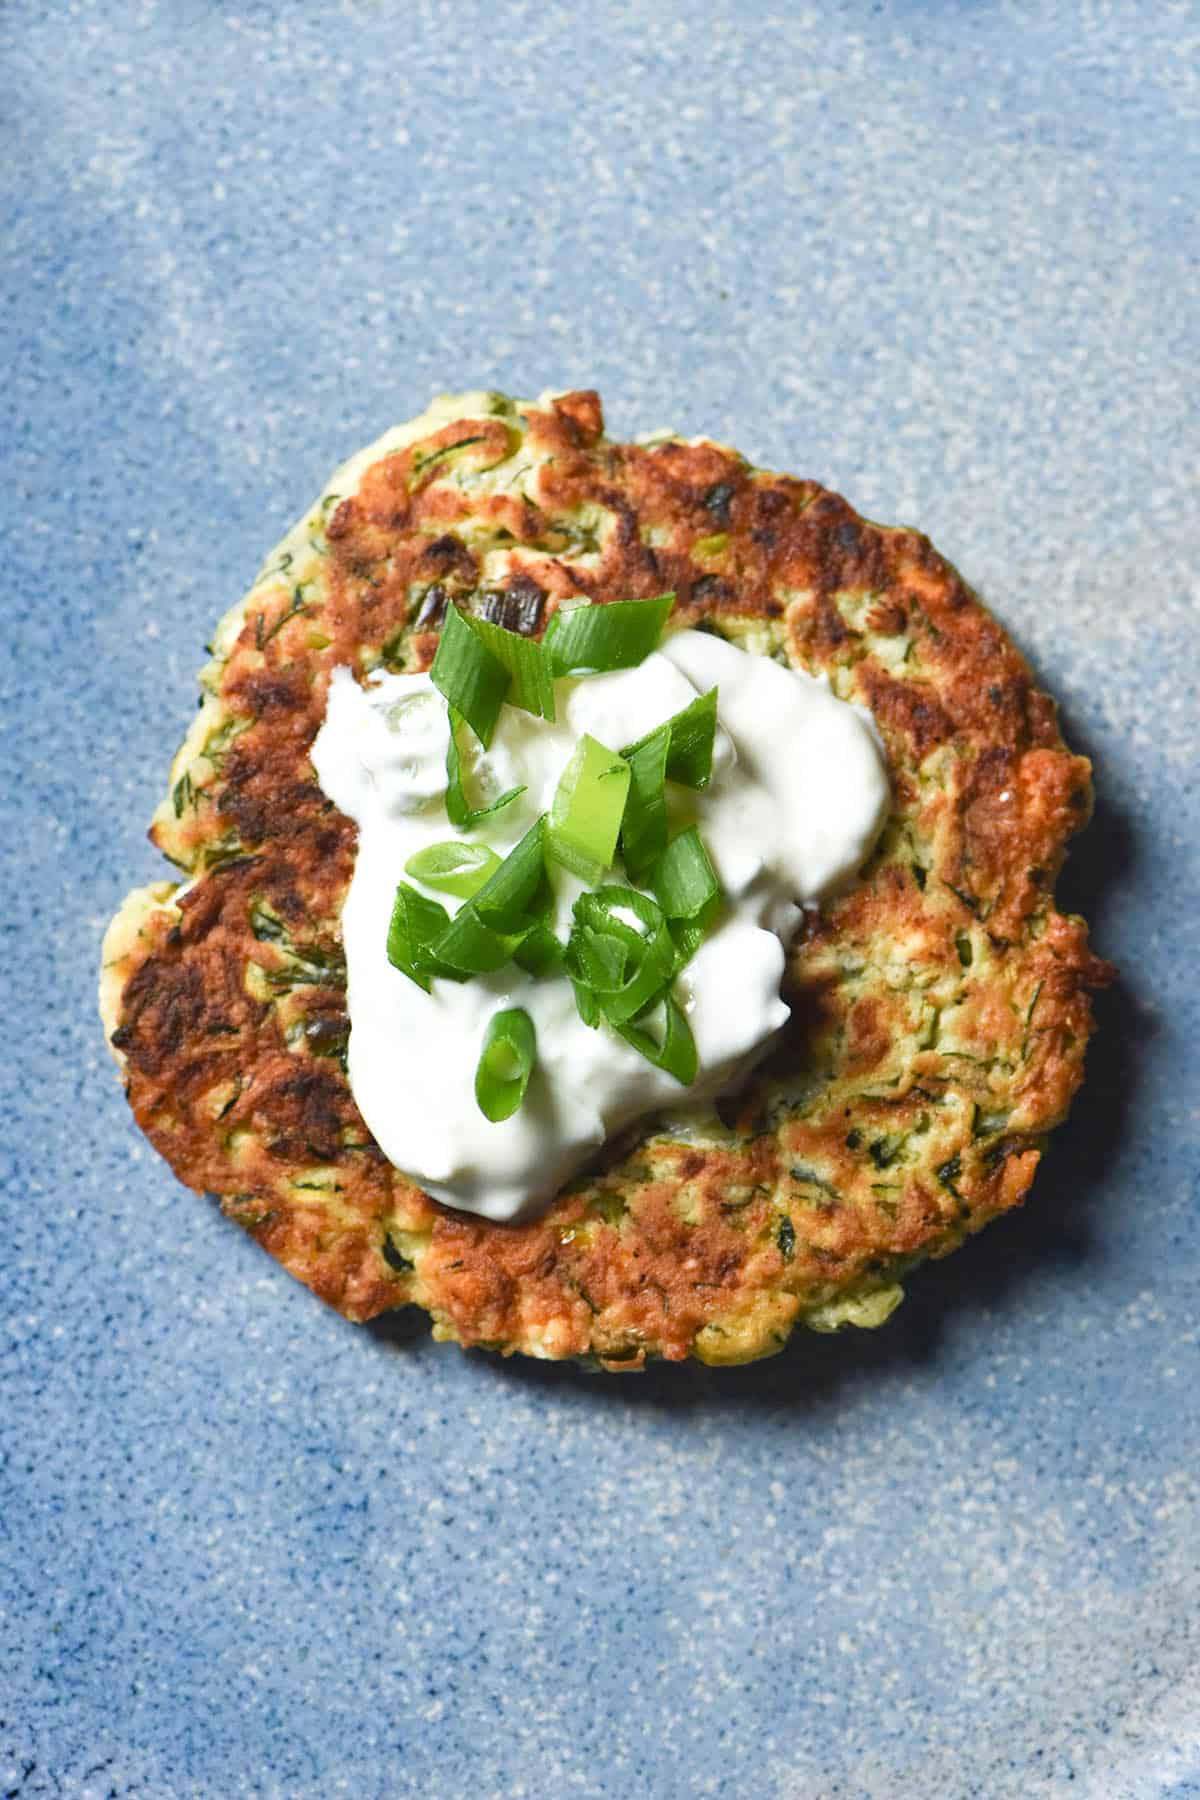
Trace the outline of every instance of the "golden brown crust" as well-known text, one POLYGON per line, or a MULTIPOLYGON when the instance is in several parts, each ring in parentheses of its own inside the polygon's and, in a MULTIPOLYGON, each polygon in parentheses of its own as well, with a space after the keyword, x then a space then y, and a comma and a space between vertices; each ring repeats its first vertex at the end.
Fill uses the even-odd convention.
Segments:
POLYGON ((732 1362, 778 1349, 797 1320, 833 1324, 923 1256, 940 1255, 1026 1195, 1046 1132, 1062 1119, 1080 1079, 1091 1019, 1087 989, 1108 978, 1079 921, 1054 912, 1053 886, 1068 837, 1090 813, 1090 765, 1061 744, 1052 703, 1034 688, 1022 657, 955 572, 917 532, 876 527, 819 485, 754 469, 713 443, 609 444, 596 395, 577 392, 519 411, 496 398, 380 455, 346 494, 327 496, 255 586, 207 678, 210 705, 151 835, 195 880, 178 895, 144 902, 108 957, 109 1020, 138 1122, 187 1183, 211 1193, 299 1278, 352 1319, 414 1301, 430 1309, 439 1335, 547 1356, 591 1355, 612 1368, 640 1367, 648 1354, 732 1362), (532 1225, 500 1227, 438 1207, 384 1160, 357 1114, 342 1071, 345 1031, 338 919, 354 858, 355 828, 325 800, 307 759, 334 666, 427 668, 447 603, 460 598, 513 629, 539 633, 561 599, 647 596, 675 589, 675 624, 702 625, 828 678, 838 695, 870 707, 888 751, 896 807, 865 876, 793 947, 787 981, 794 1014, 784 1043, 722 1115, 669 1123, 577 1181, 532 1225))

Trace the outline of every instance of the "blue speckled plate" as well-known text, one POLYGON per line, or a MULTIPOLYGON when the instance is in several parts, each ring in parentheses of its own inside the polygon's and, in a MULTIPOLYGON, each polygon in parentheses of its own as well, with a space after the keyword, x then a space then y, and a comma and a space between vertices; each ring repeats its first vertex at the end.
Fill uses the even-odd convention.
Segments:
POLYGON ((1198 441, 1195 198, 1200 181, 1196 20, 1186 7, 899 3, 766 8, 746 0, 341 5, 100 0, 61 8, 11 0, 3 10, 3 594, 5 1125, 0 1502, 0 1793, 27 1796, 690 1796, 1160 1799, 1200 1794, 1197 902, 1198 441), (801 1341, 777 1362, 725 1373, 684 1366, 619 1381, 437 1348, 404 1320, 357 1331, 323 1309, 154 1159, 130 1124, 93 1012, 99 932, 129 880, 157 873, 143 830, 189 710, 206 633, 337 460, 444 386, 599 385, 620 434, 675 423, 838 486, 875 518, 918 521, 975 582, 1063 700, 1068 737, 1096 758, 1100 809, 1065 878, 1122 978, 1102 1007, 1088 1085, 1024 1212, 911 1282, 908 1303, 878 1336, 801 1341))

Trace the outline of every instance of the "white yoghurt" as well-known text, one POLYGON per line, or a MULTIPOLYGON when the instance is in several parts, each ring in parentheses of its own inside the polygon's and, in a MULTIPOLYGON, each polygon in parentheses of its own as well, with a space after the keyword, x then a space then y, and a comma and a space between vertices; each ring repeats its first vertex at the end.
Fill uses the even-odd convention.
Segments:
MULTIPOLYGON (((428 994, 387 961, 386 940, 395 893, 415 852, 457 836, 444 809, 448 709, 427 675, 380 675, 361 687, 347 668, 336 669, 312 759, 324 793, 360 828, 357 860, 342 919, 348 981, 349 1083, 364 1120, 387 1157, 439 1201, 502 1222, 529 1216, 615 1131, 663 1106, 702 1102, 735 1084, 768 1047, 789 1014, 779 992, 785 947, 804 906, 815 906, 855 874, 873 845, 889 808, 884 761, 867 717, 814 679, 704 633, 682 630, 635 669, 556 683, 556 724, 505 704, 487 754, 463 732, 472 790, 491 798, 521 783, 527 792, 469 836, 504 856, 551 802, 563 770, 584 731, 615 751, 650 731, 714 686, 718 687, 718 728, 711 785, 700 794, 668 785, 673 827, 696 821, 726 896, 723 918, 677 979, 674 991, 692 1030, 699 1058, 698 1079, 688 1088, 647 1062, 603 1022, 595 1030, 582 1023, 566 978, 532 978, 514 965, 461 983, 435 979, 428 994), (501 1124, 487 1121, 474 1100, 474 1077, 488 1021, 498 1008, 524 1007, 536 1027, 537 1061, 522 1108, 501 1124)), ((554 925, 565 940, 581 881, 551 865, 556 894, 554 925)), ((451 914, 463 902, 437 892, 451 914)))

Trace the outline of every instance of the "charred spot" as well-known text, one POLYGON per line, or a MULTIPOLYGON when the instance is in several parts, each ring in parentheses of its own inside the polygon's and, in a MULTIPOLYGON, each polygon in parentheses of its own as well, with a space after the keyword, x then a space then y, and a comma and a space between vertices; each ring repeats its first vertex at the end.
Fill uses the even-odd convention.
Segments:
POLYGON ((703 508, 715 522, 723 526, 728 526, 731 521, 731 510, 736 491, 733 485, 727 482, 719 482, 714 484, 705 491, 701 503, 703 508))
POLYGON ((845 623, 831 598, 825 594, 819 594, 815 604, 815 627, 813 635, 818 644, 836 650, 856 636, 845 623))
POLYGON ((695 1152, 689 1152, 682 1157, 678 1165, 678 1173, 680 1178, 684 1180, 690 1179, 702 1172, 705 1165, 705 1158, 702 1154, 695 1152))
POLYGON ((757 522, 764 525, 778 525, 793 512, 794 498, 786 489, 776 486, 759 486, 754 489, 754 515, 757 522))
POLYGON ((917 683, 897 680, 868 660, 859 665, 861 679, 872 711, 881 727, 902 733, 910 739, 915 760, 919 763, 930 750, 954 736, 953 727, 933 688, 917 683))
POLYGON ((858 556, 862 547, 862 531, 857 521, 847 520, 837 527, 833 535, 837 547, 850 556, 858 556))
POLYGON ((452 568, 463 573, 470 580, 476 575, 477 565, 471 553, 458 537, 452 533, 446 533, 431 541, 424 549, 421 560, 436 567, 441 575, 445 576, 452 568))
POLYGON ((723 577, 715 574, 700 576, 691 586, 690 597, 693 602, 699 602, 716 607, 732 602, 735 598, 735 591, 731 583, 723 577))
POLYGON ((344 1086, 333 1075, 322 1069, 304 1067, 278 1082, 273 1097, 279 1104, 272 1119, 281 1133, 271 1146, 278 1155, 293 1155, 299 1151, 308 1151, 322 1161, 331 1162, 339 1158, 344 1086))
POLYGON ((478 616, 513 632, 526 636, 536 636, 541 626, 546 596, 544 590, 528 574, 518 574, 503 591, 488 590, 481 595, 476 609, 478 616))
POLYGON ((422 598, 413 622, 414 629, 428 628, 439 625, 444 618, 449 600, 448 592, 440 583, 435 583, 426 590, 422 598))
POLYGON ((304 1023, 304 1038, 311 1054, 316 1056, 337 1057, 343 1053, 348 1042, 349 1024, 347 1016, 341 1012, 310 1016, 304 1023))
POLYGON ((622 497, 615 495, 610 500, 606 496, 605 503, 617 514, 616 542, 622 549, 641 548, 637 514, 632 505, 622 497))
POLYGON ((248 673, 239 684, 237 691, 255 717, 262 717, 307 706, 309 699, 307 686, 302 677, 276 671, 263 670, 248 673))
POLYGON ((123 995, 125 1037, 121 1045, 131 1061, 146 1073, 155 1074, 173 1062, 188 1041, 201 1034, 207 1006, 203 969, 194 964, 151 957, 133 975, 123 995))
POLYGON ((385 1233, 380 1248, 383 1259, 396 1274, 404 1274, 413 1272, 415 1268, 415 1263, 403 1254, 395 1245, 389 1235, 385 1233))

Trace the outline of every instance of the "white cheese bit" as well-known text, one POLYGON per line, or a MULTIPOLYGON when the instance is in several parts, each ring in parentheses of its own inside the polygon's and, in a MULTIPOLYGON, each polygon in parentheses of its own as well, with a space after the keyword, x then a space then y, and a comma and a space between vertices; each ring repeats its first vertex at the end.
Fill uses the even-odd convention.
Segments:
MULTIPOLYGON (((695 1038, 700 1072, 689 1089, 651 1065, 603 1023, 593 1030, 580 1020, 568 980, 532 977, 514 966, 460 983, 436 979, 428 995, 387 960, 386 941, 394 896, 409 858, 428 845, 456 837, 444 810, 447 709, 426 675, 376 677, 362 688, 347 669, 336 670, 312 759, 325 794, 359 825, 359 851, 342 921, 348 973, 349 1082, 365 1121, 387 1157, 438 1200, 501 1222, 529 1216, 614 1132, 661 1107, 704 1101, 736 1084, 768 1047, 789 1014, 779 992, 788 937, 803 905, 815 905, 854 875, 875 841, 889 805, 884 763, 867 721, 819 682, 700 632, 684 631, 635 669, 556 683, 557 724, 505 705, 486 755, 463 733, 467 780, 486 799, 523 783, 527 792, 470 836, 504 856, 549 804, 582 732, 619 751, 717 685, 719 722, 711 785, 699 794, 668 785, 673 827, 696 820, 727 897, 726 914, 679 977, 675 988, 695 1038), (521 1110, 502 1123, 488 1122, 475 1103, 474 1076, 488 1020, 501 1007, 524 1007, 535 1023, 538 1061, 521 1110)), ((565 937, 581 882, 556 868, 555 928, 565 937)), ((462 903, 439 893, 451 913, 462 903)))

